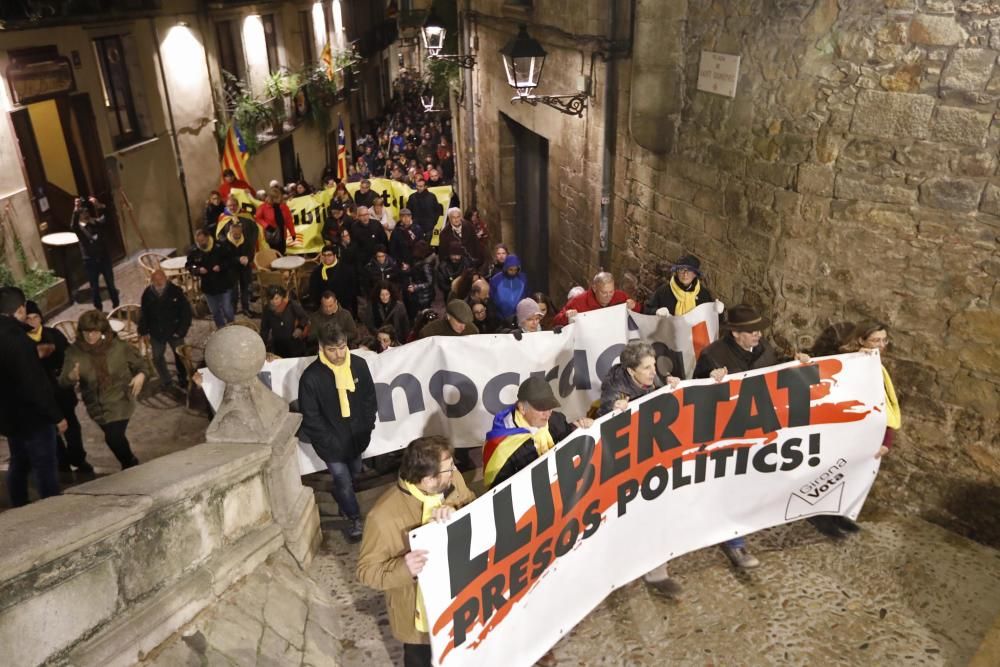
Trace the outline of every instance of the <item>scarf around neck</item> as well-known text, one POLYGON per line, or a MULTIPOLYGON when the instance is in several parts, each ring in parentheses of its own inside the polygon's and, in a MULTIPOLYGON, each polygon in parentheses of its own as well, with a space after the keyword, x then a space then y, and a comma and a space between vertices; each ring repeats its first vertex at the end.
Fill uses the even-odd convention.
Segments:
POLYGON ((95 372, 98 388, 102 390, 106 389, 111 386, 112 380, 108 364, 108 353, 115 340, 113 336, 108 334, 103 334, 101 339, 97 343, 93 345, 88 344, 85 339, 82 330, 80 336, 76 343, 82 351, 86 353, 90 359, 95 372))
POLYGON ((356 387, 351 369, 350 358, 350 351, 347 355, 344 362, 339 366, 332 363, 326 356, 321 348, 318 353, 321 363, 325 366, 333 373, 336 384, 340 406, 341 416, 345 418, 350 417, 350 406, 347 393, 356 391, 356 387))
POLYGON ((535 445, 536 450, 539 456, 543 455, 554 448, 555 444, 547 426, 540 428, 535 428, 529 425, 524 416, 515 408, 513 415, 515 426, 528 430, 532 435, 532 439, 535 445))
MULTIPOLYGON (((444 493, 434 494, 426 494, 416 485, 400 479, 403 488, 422 503, 422 510, 421 525, 427 524, 433 516, 433 510, 443 505, 444 493)), ((417 601, 415 613, 415 626, 418 631, 425 633, 429 631, 426 612, 421 591, 418 586, 417 593, 417 601)))
POLYGON ((41 341, 43 333, 43 327, 41 326, 36 330, 27 331, 27 334, 30 339, 36 343, 42 342, 41 341))
POLYGON ((339 261, 337 257, 334 257, 334 261, 331 265, 321 264, 321 275, 323 280, 325 281, 329 280, 328 271, 336 267, 339 261))
POLYGON ((206 253, 211 252, 214 246, 214 241, 211 236, 207 236, 208 241, 205 246, 201 246, 200 244, 196 244, 200 250, 206 253))
POLYGON ((677 301, 674 314, 676 316, 681 316, 691 311, 696 307, 697 297, 701 291, 700 280, 696 277, 687 289, 678 282, 676 276, 672 276, 670 280, 670 288, 677 301))

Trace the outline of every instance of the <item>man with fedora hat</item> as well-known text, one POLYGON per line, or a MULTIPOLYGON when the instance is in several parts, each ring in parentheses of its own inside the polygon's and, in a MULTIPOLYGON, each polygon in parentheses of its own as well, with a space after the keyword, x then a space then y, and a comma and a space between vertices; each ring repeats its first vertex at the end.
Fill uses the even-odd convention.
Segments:
POLYGON ((479 330, 474 322, 474 318, 471 308, 466 302, 459 299, 453 299, 447 303, 445 318, 436 320, 425 326, 420 333, 420 339, 432 336, 460 336, 478 334, 479 330))
MULTIPOLYGON (((787 358, 780 358, 774 349, 763 337, 762 332, 772 324, 769 319, 763 316, 752 306, 740 304, 730 308, 726 321, 721 325, 726 334, 701 351, 693 375, 695 379, 711 378, 720 383, 726 375, 772 366, 791 360, 787 358)), ((748 551, 745 538, 741 536, 723 543, 722 548, 733 564, 741 570, 759 566, 759 560, 748 551)), ((800 352, 795 358, 802 363, 809 363, 810 357, 800 352)))
POLYGON ((643 313, 650 315, 657 314, 661 308, 667 309, 669 315, 680 316, 692 310, 699 305, 712 302, 714 298, 710 291, 703 285, 699 258, 689 254, 682 257, 669 266, 670 278, 655 291, 644 304, 643 313))
POLYGON ((503 482, 554 448, 556 444, 577 428, 588 428, 594 421, 585 417, 569 424, 563 414, 553 411, 561 406, 548 382, 540 376, 533 375, 521 383, 518 390, 516 403, 496 414, 483 448, 483 474, 486 487, 491 488, 503 482))

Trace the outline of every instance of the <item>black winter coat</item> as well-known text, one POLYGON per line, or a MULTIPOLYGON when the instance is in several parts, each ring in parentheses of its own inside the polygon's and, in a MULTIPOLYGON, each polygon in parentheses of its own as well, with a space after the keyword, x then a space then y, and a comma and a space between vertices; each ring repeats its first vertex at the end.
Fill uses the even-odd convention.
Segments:
POLYGON ((384 325, 391 325, 394 329, 397 341, 405 341, 409 335, 410 323, 405 307, 401 301, 392 301, 387 305, 378 301, 369 305, 369 318, 367 323, 370 330, 373 334, 384 325))
POLYGON ((654 376, 654 385, 647 388, 641 386, 629 375, 627 370, 621 363, 617 363, 609 371, 607 376, 602 380, 600 404, 597 416, 602 416, 611 412, 614 408, 614 403, 621 398, 631 401, 654 391, 662 386, 659 382, 659 378, 654 376))
POLYGON ((325 461, 348 462, 363 453, 369 446, 377 412, 377 402, 373 380, 367 364, 361 357, 352 354, 349 359, 355 383, 355 392, 348 392, 350 415, 347 419, 341 415, 340 402, 333 373, 318 359, 309 365, 300 378, 298 398, 299 409, 303 416, 299 437, 312 445, 319 457, 325 461))
POLYGON ((79 224, 79 211, 74 211, 69 229, 77 235, 81 254, 83 259, 101 260, 107 257, 107 252, 103 236, 111 232, 105 215, 91 218, 90 222, 85 225, 79 224))
POLYGON ((406 275, 405 283, 407 288, 404 293, 410 301, 418 310, 425 309, 431 306, 435 298, 435 277, 436 255, 426 258, 411 266, 410 270, 406 275), (414 290, 411 294, 408 289, 409 284, 414 286, 414 290))
POLYGON ((365 265, 371 259, 374 254, 376 246, 381 245, 388 249, 389 241, 386 233, 380 222, 369 218, 366 222, 355 221, 351 228, 352 245, 357 247, 360 261, 365 265))
MULTIPOLYGON (((672 290, 668 281, 657 288, 655 292, 648 298, 643 307, 643 313, 649 315, 655 315, 657 310, 666 307, 673 316, 677 303, 677 299, 672 290)), ((696 298, 696 306, 715 301, 714 297, 708 289, 702 284, 699 292, 696 298)), ((694 281, 691 286, 693 288, 696 284, 694 281)))
POLYGON ((775 351, 763 338, 752 352, 745 351, 737 344, 731 334, 725 333, 723 337, 704 348, 699 356, 693 375, 695 379, 709 378, 712 370, 725 367, 729 374, 737 373, 767 367, 781 363, 787 359, 780 359, 775 351))
POLYGON ((63 419, 50 378, 38 357, 35 344, 27 335, 27 327, 9 315, 0 315, 0 405, 0 434, 8 437, 27 435, 46 425, 54 425, 63 419))
POLYGON ((411 211, 414 223, 420 226, 425 235, 425 239, 428 240, 437 222, 438 218, 444 212, 435 195, 427 190, 420 192, 414 192, 408 199, 406 208, 411 211))
POLYGON ((358 294, 358 278, 356 270, 353 264, 339 259, 337 264, 326 272, 327 278, 323 278, 322 265, 316 267, 310 275, 309 288, 310 299, 313 307, 319 308, 322 292, 331 291, 337 296, 338 302, 344 307, 352 311, 356 306, 358 294))
POLYGON ((141 313, 138 329, 140 335, 149 335, 153 340, 166 341, 175 338, 185 338, 192 321, 192 308, 182 289, 169 281, 162 295, 158 295, 152 285, 146 288, 141 297, 141 313))
POLYGON ((412 249, 416 241, 423 239, 423 232, 419 225, 412 223, 409 228, 405 228, 398 224, 393 230, 390 237, 389 253, 397 262, 409 264, 413 264, 413 258, 412 249))
POLYGON ((234 247, 227 242, 215 241, 211 250, 207 252, 195 245, 190 249, 187 256, 186 267, 189 272, 201 279, 201 289, 204 294, 211 295, 221 294, 234 287, 236 278, 234 262, 235 258, 234 247), (200 269, 204 268, 208 271, 203 276, 200 269), (217 272, 214 267, 219 267, 217 272))

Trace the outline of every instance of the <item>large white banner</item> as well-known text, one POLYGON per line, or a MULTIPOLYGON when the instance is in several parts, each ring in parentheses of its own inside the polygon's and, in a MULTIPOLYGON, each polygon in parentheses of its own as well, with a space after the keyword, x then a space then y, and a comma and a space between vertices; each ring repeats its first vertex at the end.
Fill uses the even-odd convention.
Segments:
MULTIPOLYGON (((351 351, 367 360, 377 388, 378 414, 372 441, 364 456, 368 457, 403 449, 411 440, 428 435, 445 435, 457 446, 481 446, 495 414, 515 402, 518 384, 532 374, 539 374, 549 380, 562 403, 562 411, 571 421, 586 414, 592 402, 599 398, 601 382, 629 337, 629 323, 624 305, 579 314, 574 324, 564 328, 561 333, 545 332, 526 334, 519 341, 511 334, 427 338, 378 354, 365 351, 351 351)), ((684 352, 702 332, 718 332, 718 315, 712 304, 705 304, 682 318, 630 314, 657 344, 684 352), (672 324, 657 324, 661 321, 677 320, 672 324)), ((287 402, 297 400, 299 377, 315 356, 267 361, 258 377, 287 402)), ((226 384, 203 368, 203 387, 211 406, 219 408, 226 384)), ((300 467, 303 474, 327 468, 309 444, 300 443, 300 467)))
POLYGON ((587 430, 574 433, 543 458, 459 512, 446 524, 429 524, 410 533, 410 548, 427 550, 429 559, 418 580, 429 617, 435 665, 450 667, 513 667, 533 664, 611 592, 667 560, 736 537, 815 514, 857 516, 878 471, 877 454, 885 428, 885 401, 879 357, 860 353, 814 360, 809 364, 792 363, 726 378, 721 384, 708 380, 688 381, 676 390, 664 389, 632 403, 626 411, 604 417, 587 430))

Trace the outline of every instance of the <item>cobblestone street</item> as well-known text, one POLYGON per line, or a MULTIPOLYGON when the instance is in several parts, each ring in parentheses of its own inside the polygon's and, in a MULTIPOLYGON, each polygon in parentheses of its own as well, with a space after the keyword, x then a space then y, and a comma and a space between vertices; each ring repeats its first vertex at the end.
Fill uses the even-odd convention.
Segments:
MULTIPOLYGON (((674 560, 671 571, 686 587, 682 601, 668 601, 651 594, 640 581, 615 591, 553 649, 558 664, 570 666, 749 665, 788 664, 847 665, 967 665, 1000 609, 1000 553, 921 520, 869 511, 862 518, 863 532, 836 544, 802 521, 763 532, 749 539, 763 565, 751 574, 735 573, 718 549, 704 549, 674 560)), ((329 492, 318 492, 325 542, 308 572, 315 584, 282 559, 255 573, 242 586, 184 630, 150 665, 331 665, 334 660, 316 662, 317 650, 336 651, 335 663, 347 667, 401 665, 401 647, 390 635, 382 595, 357 583, 354 574, 358 547, 345 541, 329 492)), ((358 494, 367 510, 385 487, 380 485, 358 494)))

